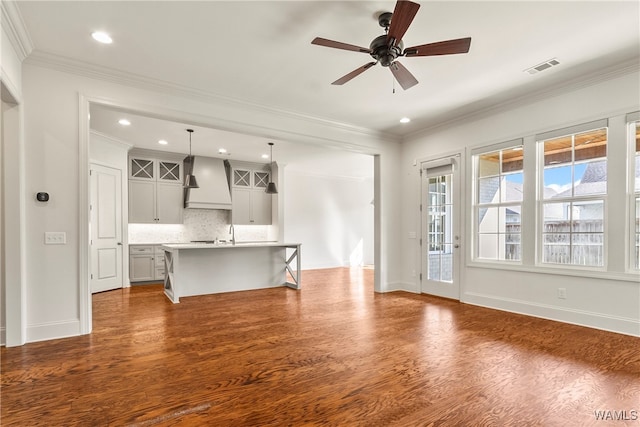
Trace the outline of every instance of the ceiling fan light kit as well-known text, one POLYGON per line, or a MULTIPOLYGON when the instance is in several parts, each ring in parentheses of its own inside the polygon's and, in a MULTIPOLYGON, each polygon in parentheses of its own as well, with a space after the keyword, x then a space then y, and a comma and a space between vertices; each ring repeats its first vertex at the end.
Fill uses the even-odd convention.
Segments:
POLYGON ((331 84, 340 85, 344 84, 373 66, 379 63, 384 67, 388 67, 402 88, 406 90, 416 85, 418 81, 401 63, 397 62, 397 58, 404 56, 408 57, 445 55, 467 53, 470 49, 471 37, 450 40, 414 46, 405 49, 402 39, 420 8, 419 4, 403 0, 398 0, 393 13, 387 12, 381 13, 378 17, 378 24, 385 29, 385 34, 377 37, 371 42, 369 48, 362 47, 318 37, 314 39, 311 43, 316 45, 370 54, 375 61, 366 64, 340 78, 331 84))

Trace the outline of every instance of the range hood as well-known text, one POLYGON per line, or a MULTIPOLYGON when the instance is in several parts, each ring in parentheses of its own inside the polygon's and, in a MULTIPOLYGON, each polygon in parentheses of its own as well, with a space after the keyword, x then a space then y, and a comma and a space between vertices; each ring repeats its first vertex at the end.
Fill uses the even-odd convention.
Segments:
POLYGON ((216 209, 231 210, 232 207, 227 169, 225 166, 224 160, 216 158, 195 156, 187 156, 184 161, 184 168, 185 174, 191 173, 196 176, 199 188, 184 188, 184 207, 198 209, 216 209))

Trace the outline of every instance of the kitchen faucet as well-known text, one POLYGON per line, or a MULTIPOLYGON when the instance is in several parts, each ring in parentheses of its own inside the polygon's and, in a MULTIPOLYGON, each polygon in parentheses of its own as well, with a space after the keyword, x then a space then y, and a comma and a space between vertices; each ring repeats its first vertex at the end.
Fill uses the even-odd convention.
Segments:
POLYGON ((230 235, 231 233, 231 241, 232 245, 234 245, 236 244, 235 235, 235 231, 234 226, 235 225, 231 224, 229 230, 230 235))

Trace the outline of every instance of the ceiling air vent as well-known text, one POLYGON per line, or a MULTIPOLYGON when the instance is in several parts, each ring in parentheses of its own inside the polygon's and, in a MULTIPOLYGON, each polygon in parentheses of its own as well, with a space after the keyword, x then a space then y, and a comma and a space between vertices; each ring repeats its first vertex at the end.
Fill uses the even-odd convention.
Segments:
POLYGON ((535 74, 539 72, 543 71, 557 65, 559 65, 559 61, 558 60, 554 58, 537 65, 525 70, 525 72, 529 73, 530 74, 535 74))

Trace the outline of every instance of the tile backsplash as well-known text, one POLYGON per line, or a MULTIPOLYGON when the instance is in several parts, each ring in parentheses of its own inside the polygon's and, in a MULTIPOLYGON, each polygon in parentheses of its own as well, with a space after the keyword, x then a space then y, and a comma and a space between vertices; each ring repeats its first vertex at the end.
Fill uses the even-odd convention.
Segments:
MULTIPOLYGON (((183 224, 128 224, 129 244, 181 243, 188 242, 194 240, 230 240, 231 236, 229 232, 230 220, 230 211, 222 210, 196 209, 184 209, 183 224)), ((247 226, 235 225, 235 235, 237 241, 263 241, 267 240, 269 226, 247 226)))

